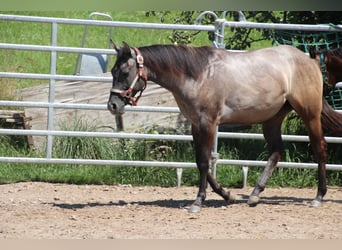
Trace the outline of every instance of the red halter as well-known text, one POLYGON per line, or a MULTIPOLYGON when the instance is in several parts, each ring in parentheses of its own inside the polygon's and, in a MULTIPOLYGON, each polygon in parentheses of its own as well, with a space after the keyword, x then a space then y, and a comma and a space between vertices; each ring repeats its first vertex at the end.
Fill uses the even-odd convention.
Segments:
POLYGON ((138 48, 133 48, 136 54, 136 59, 138 66, 138 71, 135 78, 134 79, 130 86, 127 90, 122 90, 111 88, 110 91, 112 93, 118 93, 124 98, 129 99, 129 104, 133 105, 131 106, 136 106, 138 101, 146 87, 147 83, 147 77, 143 70, 144 65, 143 67, 144 60, 138 48), (136 83, 136 82, 141 79, 142 79, 144 83, 144 87, 140 90, 140 92, 138 96, 134 98, 132 95, 134 87, 136 83))

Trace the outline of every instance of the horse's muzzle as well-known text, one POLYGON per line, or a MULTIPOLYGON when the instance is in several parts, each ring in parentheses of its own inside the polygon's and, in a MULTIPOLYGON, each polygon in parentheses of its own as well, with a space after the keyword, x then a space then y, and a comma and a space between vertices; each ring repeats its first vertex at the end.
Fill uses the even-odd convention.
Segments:
POLYGON ((117 96, 111 95, 107 103, 107 109, 114 115, 121 115, 125 113, 125 103, 122 99, 117 96))

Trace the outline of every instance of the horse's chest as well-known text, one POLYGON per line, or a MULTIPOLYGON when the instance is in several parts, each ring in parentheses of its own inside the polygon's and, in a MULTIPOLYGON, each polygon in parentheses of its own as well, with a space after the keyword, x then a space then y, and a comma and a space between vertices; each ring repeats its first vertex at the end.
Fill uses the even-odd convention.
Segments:
POLYGON ((183 116, 192 123, 197 123, 199 118, 199 112, 198 103, 194 101, 190 100, 190 98, 186 96, 180 96, 174 95, 174 97, 179 108, 183 116))

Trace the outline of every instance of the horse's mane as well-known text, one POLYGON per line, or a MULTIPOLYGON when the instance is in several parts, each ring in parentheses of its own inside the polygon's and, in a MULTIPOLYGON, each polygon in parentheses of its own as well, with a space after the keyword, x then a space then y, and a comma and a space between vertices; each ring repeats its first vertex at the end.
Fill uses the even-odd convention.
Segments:
POLYGON ((327 50, 327 51, 326 53, 332 56, 338 57, 342 57, 342 48, 340 48, 342 47, 331 50, 327 50))
POLYGON ((313 58, 317 55, 319 54, 323 54, 333 56, 342 58, 342 47, 338 47, 340 48, 330 49, 332 50, 326 49, 318 50, 314 50, 314 48, 310 48, 310 54, 311 58, 313 58))
POLYGON ((140 47, 139 49, 144 58, 144 64, 148 67, 155 71, 159 71, 168 72, 174 74, 178 76, 183 74, 196 80, 197 80, 200 75, 208 64, 209 58, 213 53, 214 48, 209 46, 196 47, 192 47, 181 45, 178 46, 174 45, 150 45, 152 46, 140 47))

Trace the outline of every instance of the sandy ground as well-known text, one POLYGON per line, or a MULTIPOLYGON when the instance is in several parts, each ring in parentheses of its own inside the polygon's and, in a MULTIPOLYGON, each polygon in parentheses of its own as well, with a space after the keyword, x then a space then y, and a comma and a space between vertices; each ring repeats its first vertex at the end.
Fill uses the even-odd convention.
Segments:
POLYGON ((12 184, 0 185, 0 239, 177 239, 342 239, 342 187, 330 187, 326 196, 326 200, 321 208, 309 208, 309 203, 316 193, 316 189, 268 188, 263 192, 262 201, 257 207, 250 208, 246 203, 251 188, 230 190, 239 197, 235 204, 227 205, 220 197, 208 190, 206 205, 199 214, 190 214, 187 210, 197 193, 197 187, 183 187, 175 188, 118 186, 94 185, 73 185, 42 183, 18 183, 12 184))

